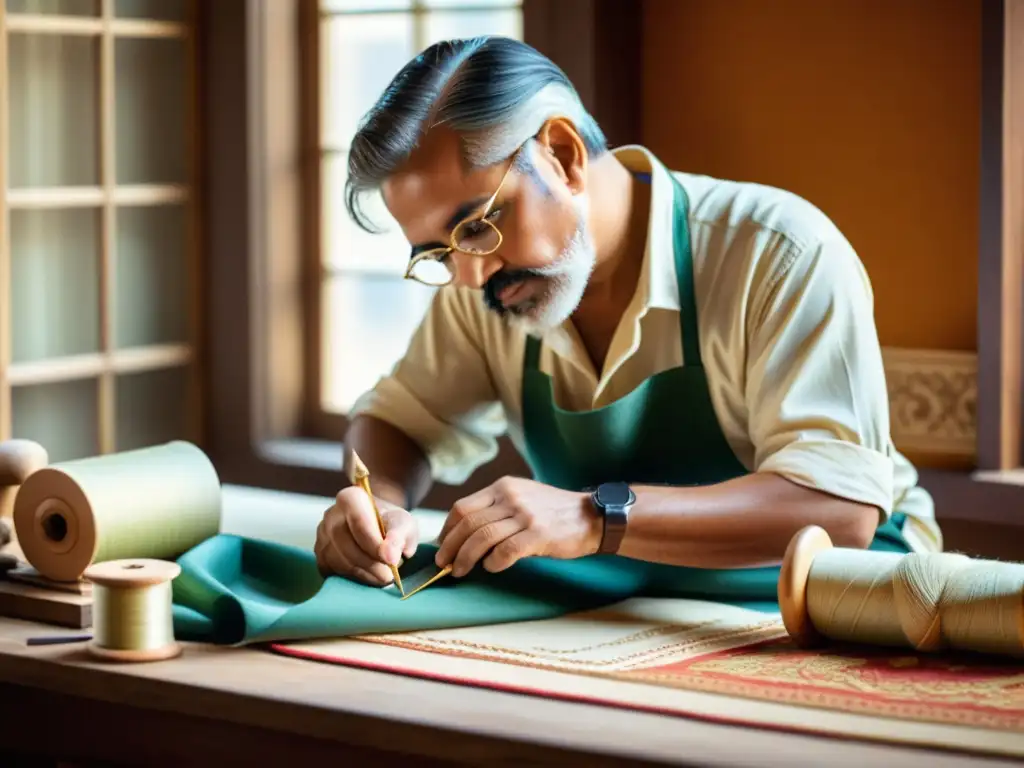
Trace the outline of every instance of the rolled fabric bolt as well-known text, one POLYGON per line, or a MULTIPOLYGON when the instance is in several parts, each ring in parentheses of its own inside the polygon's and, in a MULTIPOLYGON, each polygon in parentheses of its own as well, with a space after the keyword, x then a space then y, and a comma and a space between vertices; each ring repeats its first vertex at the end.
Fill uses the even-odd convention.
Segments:
POLYGON ((173 559, 219 532, 221 515, 221 484, 215 468, 202 450, 186 441, 176 441, 157 446, 53 464, 31 474, 21 486, 14 502, 14 520, 18 542, 27 561, 45 578, 66 582, 80 579, 90 564, 123 558, 173 559))

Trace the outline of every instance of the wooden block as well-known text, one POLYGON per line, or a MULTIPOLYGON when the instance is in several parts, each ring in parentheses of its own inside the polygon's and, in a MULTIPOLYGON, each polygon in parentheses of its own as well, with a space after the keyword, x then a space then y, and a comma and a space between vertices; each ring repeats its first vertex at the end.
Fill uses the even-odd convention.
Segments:
POLYGON ((92 626, 92 612, 93 600, 92 596, 57 591, 21 583, 0 580, 0 614, 7 617, 75 628, 86 628, 92 626))
POLYGON ((84 579, 72 582, 62 582, 54 581, 42 575, 30 565, 22 564, 6 573, 6 579, 54 591, 85 595, 91 595, 93 585, 84 579))

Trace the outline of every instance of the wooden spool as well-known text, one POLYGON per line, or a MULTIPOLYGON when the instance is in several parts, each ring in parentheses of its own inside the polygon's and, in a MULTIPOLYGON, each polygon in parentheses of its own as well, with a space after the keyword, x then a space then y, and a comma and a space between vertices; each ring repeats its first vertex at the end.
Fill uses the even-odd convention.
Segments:
POLYGON ((813 624, 807 606, 807 591, 811 568, 815 558, 820 552, 833 548, 833 544, 827 532, 821 527, 812 525, 801 529, 791 540, 786 551, 780 573, 777 590, 779 607, 787 633, 800 648, 811 648, 821 644, 824 640, 813 624))
POLYGON ((0 519, 10 519, 13 509, 13 501, 18 489, 31 474, 49 464, 48 452, 42 445, 30 440, 18 439, 0 442, 0 519))
POLYGON ((94 612, 93 639, 86 648, 91 654, 106 661, 134 663, 160 661, 174 658, 182 654, 182 646, 174 639, 170 582, 180 574, 182 568, 176 563, 151 559, 109 561, 93 564, 84 575, 94 586, 95 607, 94 612), (150 624, 144 630, 155 637, 148 638, 149 644, 134 645, 137 641, 124 641, 124 626, 141 620, 150 624), (143 592, 151 604, 144 612, 134 615, 122 605, 125 593, 143 592), (119 643, 112 642, 113 637, 119 637, 119 643))

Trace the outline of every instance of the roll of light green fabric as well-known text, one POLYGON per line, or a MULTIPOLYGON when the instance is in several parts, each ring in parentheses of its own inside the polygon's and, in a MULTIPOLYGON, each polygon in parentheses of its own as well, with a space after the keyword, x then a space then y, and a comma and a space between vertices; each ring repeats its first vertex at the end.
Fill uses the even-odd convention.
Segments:
POLYGON ((219 533, 221 517, 221 487, 218 474, 205 452, 187 441, 174 441, 165 444, 54 464, 38 470, 26 479, 16 496, 13 515, 19 543, 27 559, 42 575, 61 582, 79 579, 91 563, 124 558, 173 559, 219 533))

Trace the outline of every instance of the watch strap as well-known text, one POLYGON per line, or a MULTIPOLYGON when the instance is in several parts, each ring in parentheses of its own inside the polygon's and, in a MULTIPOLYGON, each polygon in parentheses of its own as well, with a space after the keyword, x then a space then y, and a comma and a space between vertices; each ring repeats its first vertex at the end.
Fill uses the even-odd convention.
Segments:
POLYGON ((592 494, 592 502, 602 515, 603 525, 602 539, 598 550, 599 554, 614 554, 618 552, 626 532, 629 511, 635 501, 636 497, 627 484, 623 483, 609 483, 597 488, 592 494))
POLYGON ((603 510, 603 534, 599 552, 603 554, 614 554, 618 552, 625 534, 628 520, 628 505, 604 505, 603 510))

